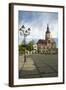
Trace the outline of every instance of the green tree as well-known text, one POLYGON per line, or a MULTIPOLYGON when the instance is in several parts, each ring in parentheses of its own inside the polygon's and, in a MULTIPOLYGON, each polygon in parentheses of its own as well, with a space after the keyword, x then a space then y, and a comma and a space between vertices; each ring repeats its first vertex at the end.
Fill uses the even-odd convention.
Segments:
POLYGON ((31 41, 26 45, 23 44, 25 43, 20 44, 19 47, 19 54, 24 54, 25 52, 25 50, 32 51, 33 49, 33 41, 31 41))
POLYGON ((24 44, 20 44, 22 45, 19 45, 19 54, 24 54, 25 52, 25 48, 24 44))
POLYGON ((26 47, 27 50, 32 51, 33 49, 33 42, 31 40, 26 47))

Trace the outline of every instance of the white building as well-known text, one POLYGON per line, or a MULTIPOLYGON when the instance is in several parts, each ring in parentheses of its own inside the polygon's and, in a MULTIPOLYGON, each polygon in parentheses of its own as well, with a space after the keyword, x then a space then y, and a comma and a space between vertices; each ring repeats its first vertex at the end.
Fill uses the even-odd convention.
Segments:
POLYGON ((33 47, 34 50, 37 50, 37 44, 34 44, 33 47))

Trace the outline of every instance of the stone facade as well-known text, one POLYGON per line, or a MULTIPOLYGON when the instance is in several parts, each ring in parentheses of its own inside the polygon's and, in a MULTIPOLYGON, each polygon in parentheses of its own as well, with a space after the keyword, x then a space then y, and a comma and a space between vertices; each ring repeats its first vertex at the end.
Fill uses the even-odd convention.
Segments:
POLYGON ((56 43, 53 38, 50 37, 51 35, 48 24, 47 26, 47 29, 45 35, 45 40, 43 39, 39 39, 37 43, 38 52, 41 53, 57 53, 56 43))

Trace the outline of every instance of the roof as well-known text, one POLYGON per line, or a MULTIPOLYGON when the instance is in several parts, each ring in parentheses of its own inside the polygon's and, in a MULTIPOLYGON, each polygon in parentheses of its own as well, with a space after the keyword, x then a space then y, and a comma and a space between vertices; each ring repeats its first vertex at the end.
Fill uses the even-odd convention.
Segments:
POLYGON ((39 39, 37 43, 38 44, 46 44, 47 42, 47 41, 43 39, 39 39))
POLYGON ((49 43, 56 43, 54 40, 54 39, 49 40, 39 39, 37 43, 38 44, 47 44, 47 40, 48 42, 49 43), (51 40, 52 40, 52 41, 51 42, 51 40))

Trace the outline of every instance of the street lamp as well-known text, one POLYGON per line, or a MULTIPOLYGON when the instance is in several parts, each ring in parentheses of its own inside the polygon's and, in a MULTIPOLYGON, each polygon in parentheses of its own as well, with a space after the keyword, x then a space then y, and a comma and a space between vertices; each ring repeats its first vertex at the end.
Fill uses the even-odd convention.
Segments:
MULTIPOLYGON (((19 30, 19 32, 20 30, 22 34, 21 35, 23 34, 24 38, 24 45, 26 48, 26 38, 29 34, 30 36, 30 28, 29 28, 26 30, 24 25, 23 24, 19 30)), ((26 62, 26 52, 24 50, 24 62, 26 62)))

